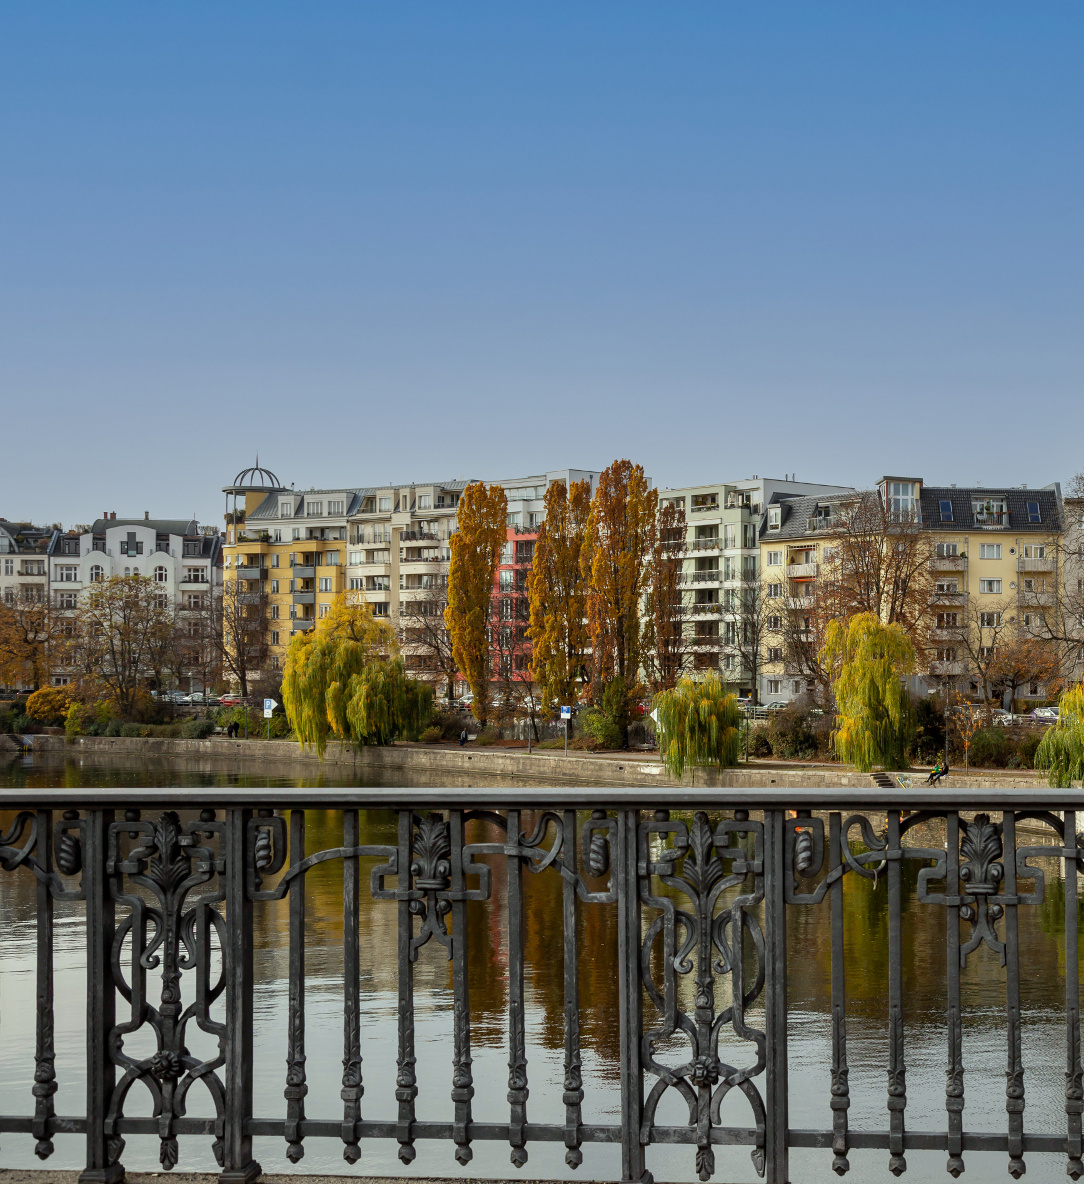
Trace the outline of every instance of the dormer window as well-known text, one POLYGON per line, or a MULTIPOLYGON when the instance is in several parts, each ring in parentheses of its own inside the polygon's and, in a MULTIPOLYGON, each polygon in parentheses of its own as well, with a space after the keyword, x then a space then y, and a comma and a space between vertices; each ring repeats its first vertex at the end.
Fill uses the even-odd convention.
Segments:
POLYGON ((779 530, 781 526, 781 507, 777 505, 773 505, 768 507, 768 531, 775 531, 779 530))
POLYGON ((293 503, 290 501, 281 501, 279 507, 279 514, 281 518, 293 517, 293 503))
POLYGON ((1007 521, 1006 506, 1004 497, 982 499, 973 497, 972 507, 975 523, 983 525, 1002 525, 1007 521))
POLYGON ((894 516, 900 517, 914 514, 915 508, 915 488, 913 482, 887 481, 885 485, 885 503, 887 511, 894 516))
POLYGON ((939 499, 940 522, 954 522, 952 501, 950 499, 939 499))
POLYGON ((1028 524, 1041 524, 1041 515, 1038 501, 1028 501, 1027 506, 1028 524))
POLYGON ((323 516, 323 501, 308 501, 306 507, 306 516, 323 516))

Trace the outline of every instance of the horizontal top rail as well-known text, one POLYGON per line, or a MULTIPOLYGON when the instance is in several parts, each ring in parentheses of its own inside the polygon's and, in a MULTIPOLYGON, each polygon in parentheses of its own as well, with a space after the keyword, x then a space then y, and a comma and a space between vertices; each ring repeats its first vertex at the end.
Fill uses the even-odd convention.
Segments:
POLYGON ((873 786, 858 788, 791 787, 783 786, 696 788, 663 785, 647 787, 526 787, 514 785, 495 787, 240 787, 0 788, 0 810, 19 810, 31 806, 54 808, 78 805, 121 808, 137 805, 206 806, 367 808, 488 806, 625 808, 695 810, 707 807, 810 809, 849 807, 878 810, 949 810, 1038 808, 1084 810, 1084 790, 1041 787, 991 788, 953 788, 919 787, 890 789, 873 786))

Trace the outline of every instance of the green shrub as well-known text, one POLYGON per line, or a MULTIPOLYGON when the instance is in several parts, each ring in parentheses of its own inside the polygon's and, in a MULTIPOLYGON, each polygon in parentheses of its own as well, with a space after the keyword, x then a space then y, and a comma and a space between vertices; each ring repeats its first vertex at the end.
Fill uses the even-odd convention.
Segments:
POLYGON ((818 746, 817 736, 811 728, 808 715, 800 710, 788 707, 776 713, 768 725, 768 741, 775 756, 787 759, 810 759, 817 754, 818 746))
POLYGON ((269 735, 270 739, 283 739, 289 737, 292 732, 288 719, 284 713, 279 713, 272 716, 269 729, 266 727, 267 721, 265 721, 265 735, 269 735))
POLYGON ((494 745, 500 738, 500 729, 491 725, 487 725, 477 737, 477 744, 484 746, 494 745))
POLYGON ((130 738, 143 737, 147 734, 145 725, 134 722, 126 722, 120 725, 119 736, 130 738))
POLYGON ((420 734, 419 738, 421 742, 428 744, 434 744, 443 739, 443 730, 441 726, 433 724, 423 730, 420 734))
POLYGON ((764 727, 757 727, 752 730, 750 739, 749 750, 751 756, 762 758, 774 755, 770 734, 768 729, 764 727))
POLYGON ((972 737, 969 754, 969 765, 976 767, 1007 767, 1009 759, 1015 753, 1015 747, 1005 728, 996 727, 978 730, 972 737))
POLYGON ((214 732, 215 724, 213 720, 193 718, 185 721, 181 729, 182 737, 190 739, 205 739, 214 732))
POLYGON ((15 713, 9 710, 0 712, 0 734, 10 734, 14 732, 15 713))
POLYGON ((577 721, 578 729, 582 736, 594 742, 595 746, 599 748, 616 749, 621 747, 621 732, 610 716, 598 708, 588 707, 581 712, 577 721))
POLYGON ((910 757, 916 764, 934 764, 944 753, 945 731, 943 710, 934 696, 915 696, 913 700, 914 710, 915 733, 909 752, 910 757))
POLYGON ((1047 729, 1031 728, 1020 742, 1017 751, 1020 763, 1019 767, 1034 768, 1036 752, 1045 734, 1047 729))

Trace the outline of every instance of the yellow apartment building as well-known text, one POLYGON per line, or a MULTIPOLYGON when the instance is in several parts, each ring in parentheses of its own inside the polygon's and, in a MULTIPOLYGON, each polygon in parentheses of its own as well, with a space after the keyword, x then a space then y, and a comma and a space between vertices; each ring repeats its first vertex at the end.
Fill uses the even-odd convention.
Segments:
MULTIPOLYGON (((921 478, 884 477, 875 492, 886 512, 924 534, 930 569, 927 643, 918 690, 947 684, 970 693, 979 689, 980 673, 996 647, 1017 636, 1034 636, 1039 613, 1055 611, 1058 603, 1060 539, 1064 528, 1064 507, 1057 483, 1040 489, 925 486, 921 478)), ((767 618, 760 702, 785 703, 812 688, 801 647, 817 648, 822 625, 816 613, 818 584, 839 560, 840 521, 859 493, 845 495, 775 498, 766 507, 761 530, 761 566, 767 618)), ((1045 698, 1046 688, 1031 684, 1022 697, 1045 698)))

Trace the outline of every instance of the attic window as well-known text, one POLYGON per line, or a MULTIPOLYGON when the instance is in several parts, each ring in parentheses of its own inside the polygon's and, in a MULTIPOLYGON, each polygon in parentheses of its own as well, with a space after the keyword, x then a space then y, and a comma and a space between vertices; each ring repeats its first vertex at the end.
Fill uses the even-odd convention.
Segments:
POLYGON ((1029 524, 1041 524, 1041 517, 1039 505, 1038 501, 1027 501, 1027 511, 1029 524))
POLYGON ((768 511, 768 531, 779 530, 781 525, 781 507, 777 506, 769 506, 768 511))
POLYGON ((953 510, 951 499, 939 499, 940 519, 943 522, 950 522, 954 521, 953 510))

